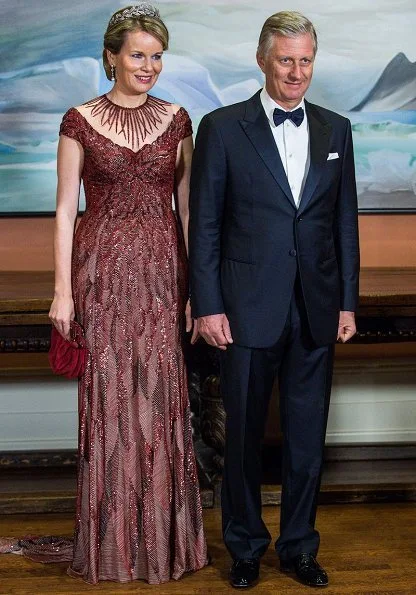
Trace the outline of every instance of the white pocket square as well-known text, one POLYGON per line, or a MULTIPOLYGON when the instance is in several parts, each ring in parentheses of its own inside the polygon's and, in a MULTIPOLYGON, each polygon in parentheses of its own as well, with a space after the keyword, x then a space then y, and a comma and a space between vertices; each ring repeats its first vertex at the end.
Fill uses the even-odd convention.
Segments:
POLYGON ((329 153, 327 159, 328 160, 338 159, 339 158, 339 154, 336 152, 334 153, 329 153))

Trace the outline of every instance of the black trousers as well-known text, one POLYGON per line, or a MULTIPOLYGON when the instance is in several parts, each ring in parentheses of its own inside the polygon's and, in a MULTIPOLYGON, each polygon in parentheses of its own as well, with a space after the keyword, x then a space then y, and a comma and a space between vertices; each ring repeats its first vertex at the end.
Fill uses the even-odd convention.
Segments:
POLYGON ((224 542, 233 558, 257 558, 263 555, 272 539, 261 517, 261 447, 271 393, 276 375, 279 381, 281 426, 283 435, 282 491, 280 535, 276 542, 276 550, 281 560, 288 560, 300 553, 310 553, 316 556, 319 546, 319 534, 315 527, 317 496, 319 490, 332 375, 334 345, 316 347, 311 338, 299 283, 296 282, 284 331, 276 344, 270 349, 253 349, 232 344, 224 352, 220 352, 221 364, 221 387, 226 415, 226 439, 222 493, 222 513, 224 542))

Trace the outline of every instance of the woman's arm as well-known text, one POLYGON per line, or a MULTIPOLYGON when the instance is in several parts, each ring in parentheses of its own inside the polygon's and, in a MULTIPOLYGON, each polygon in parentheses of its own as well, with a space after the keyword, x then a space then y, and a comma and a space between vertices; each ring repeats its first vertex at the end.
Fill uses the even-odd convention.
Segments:
POLYGON ((175 193, 176 203, 183 233, 187 253, 188 255, 188 235, 189 213, 189 201, 190 179, 191 168, 193 148, 193 143, 192 136, 188 136, 179 143, 176 163, 175 180, 175 193))
POLYGON ((54 298, 49 313, 49 317, 56 328, 65 338, 69 338, 70 328, 70 322, 75 316, 72 293, 71 274, 72 248, 75 223, 78 207, 81 174, 83 166, 84 155, 82 147, 77 141, 61 134, 58 146, 57 171, 58 176, 56 217, 54 241, 55 277, 55 287, 54 298))
MULTIPOLYGON (((187 253, 188 255, 188 235, 189 213, 189 201, 190 179, 191 167, 193 148, 193 141, 192 136, 188 136, 179 143, 176 163, 175 180, 175 192, 176 206, 178 210, 178 214, 182 229, 187 253)), ((186 325, 186 331, 189 332, 193 329, 191 343, 194 343, 198 337, 198 330, 197 323, 192 321, 190 303, 189 298, 185 309, 186 325)))

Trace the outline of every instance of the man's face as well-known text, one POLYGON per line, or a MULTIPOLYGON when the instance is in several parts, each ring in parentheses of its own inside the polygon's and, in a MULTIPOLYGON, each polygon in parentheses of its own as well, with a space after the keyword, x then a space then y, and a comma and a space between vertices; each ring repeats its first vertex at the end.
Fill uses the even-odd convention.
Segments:
POLYGON ((281 105, 285 109, 289 110, 297 106, 306 92, 312 79, 314 59, 314 47, 311 35, 307 33, 292 37, 274 35, 272 43, 266 55, 257 54, 257 62, 265 75, 266 83, 266 89, 271 98, 281 105))

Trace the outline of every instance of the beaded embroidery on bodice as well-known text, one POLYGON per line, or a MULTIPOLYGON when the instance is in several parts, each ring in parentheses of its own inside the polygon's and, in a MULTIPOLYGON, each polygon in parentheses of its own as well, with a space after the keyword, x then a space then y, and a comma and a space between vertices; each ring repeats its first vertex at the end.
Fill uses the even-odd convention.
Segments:
POLYGON ((136 152, 129 146, 124 146, 108 136, 106 130, 97 130, 79 110, 72 108, 65 114, 61 127, 61 133, 79 142, 83 149, 84 156, 82 176, 86 199, 86 212, 83 218, 91 234, 98 223, 98 218, 109 215, 114 216, 130 213, 143 218, 147 214, 150 218, 148 224, 152 226, 151 219, 157 216, 166 222, 172 218, 172 194, 174 190, 175 168, 179 142, 192 133, 191 121, 186 111, 182 107, 173 114, 174 106, 166 104, 170 119, 166 116, 162 120, 163 125, 152 132, 153 142, 148 142, 148 137, 136 152))
POLYGON ((75 108, 95 131, 118 146, 128 148, 134 152, 139 152, 143 146, 151 144, 169 128, 179 108, 175 105, 148 95, 145 101, 140 106, 133 108, 126 108, 113 103, 105 94, 75 108))

